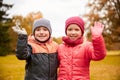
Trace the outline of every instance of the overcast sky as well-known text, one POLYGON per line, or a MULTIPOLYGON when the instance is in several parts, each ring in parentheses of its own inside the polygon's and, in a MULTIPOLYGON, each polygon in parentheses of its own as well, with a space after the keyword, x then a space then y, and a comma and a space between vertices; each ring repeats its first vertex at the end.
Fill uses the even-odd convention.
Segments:
POLYGON ((52 31, 52 36, 55 37, 60 37, 65 35, 64 29, 65 21, 68 17, 81 15, 84 14, 85 10, 85 6, 87 2, 87 0, 2 0, 6 3, 14 4, 14 6, 7 12, 11 15, 8 15, 12 17, 14 15, 20 15, 25 16, 31 12, 38 12, 38 11, 42 12, 44 18, 46 18, 50 20, 51 21, 52 31))

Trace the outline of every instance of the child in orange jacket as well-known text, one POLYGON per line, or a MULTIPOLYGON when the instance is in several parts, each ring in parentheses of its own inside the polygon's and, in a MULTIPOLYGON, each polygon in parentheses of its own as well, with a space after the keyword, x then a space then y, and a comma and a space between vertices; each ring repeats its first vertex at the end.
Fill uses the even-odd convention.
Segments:
POLYGON ((15 26, 11 28, 14 30, 17 34, 18 32, 18 37, 17 46, 16 55, 18 59, 22 60, 26 60, 25 75, 25 80, 57 80, 57 66, 58 68, 57 59, 57 52, 58 44, 52 40, 51 35, 52 31, 50 21, 44 18, 40 18, 40 19, 35 20, 33 24, 32 34, 28 37, 27 34, 26 30, 23 27, 21 30, 19 26, 15 26))

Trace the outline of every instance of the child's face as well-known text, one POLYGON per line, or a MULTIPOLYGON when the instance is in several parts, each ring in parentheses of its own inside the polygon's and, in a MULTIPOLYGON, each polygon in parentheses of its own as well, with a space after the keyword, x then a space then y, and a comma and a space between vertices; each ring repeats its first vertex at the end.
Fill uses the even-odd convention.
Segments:
POLYGON ((50 35, 49 30, 45 27, 38 27, 37 29, 36 27, 34 34, 35 38, 39 40, 40 41, 44 41, 48 39, 50 35))
POLYGON ((68 26, 67 31, 67 35, 71 40, 75 40, 81 37, 82 36, 82 32, 78 25, 74 24, 72 24, 68 26))

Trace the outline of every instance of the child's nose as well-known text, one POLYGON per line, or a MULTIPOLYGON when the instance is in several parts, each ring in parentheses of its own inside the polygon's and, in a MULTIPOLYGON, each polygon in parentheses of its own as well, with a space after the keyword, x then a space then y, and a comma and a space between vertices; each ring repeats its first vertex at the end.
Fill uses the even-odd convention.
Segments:
POLYGON ((77 33, 73 30, 70 32, 73 34, 77 33))
POLYGON ((39 33, 44 33, 44 31, 42 30, 40 30, 39 33))

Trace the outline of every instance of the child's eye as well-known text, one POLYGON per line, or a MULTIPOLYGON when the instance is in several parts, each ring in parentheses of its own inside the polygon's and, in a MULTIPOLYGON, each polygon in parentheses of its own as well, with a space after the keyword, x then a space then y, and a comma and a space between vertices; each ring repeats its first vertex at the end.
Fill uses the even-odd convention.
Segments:
POLYGON ((75 31, 79 31, 79 29, 75 29, 75 31))
POLYGON ((72 29, 67 29, 68 31, 72 31, 72 29))
POLYGON ((37 27, 36 31, 40 31, 42 29, 38 28, 37 27))
POLYGON ((49 30, 47 28, 43 28, 44 32, 45 31, 49 30))

